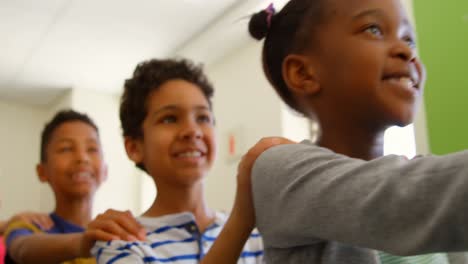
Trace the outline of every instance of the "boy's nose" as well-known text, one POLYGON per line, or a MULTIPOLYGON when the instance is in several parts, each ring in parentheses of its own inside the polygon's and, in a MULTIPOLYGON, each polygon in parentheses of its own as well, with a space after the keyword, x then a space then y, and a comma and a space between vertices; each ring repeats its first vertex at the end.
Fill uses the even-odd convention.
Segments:
POLYGON ((184 125, 180 133, 181 138, 184 139, 200 139, 202 136, 202 131, 200 127, 196 124, 191 123, 184 125))
POLYGON ((79 163, 86 163, 90 161, 90 157, 86 150, 78 150, 76 154, 76 161, 79 163))

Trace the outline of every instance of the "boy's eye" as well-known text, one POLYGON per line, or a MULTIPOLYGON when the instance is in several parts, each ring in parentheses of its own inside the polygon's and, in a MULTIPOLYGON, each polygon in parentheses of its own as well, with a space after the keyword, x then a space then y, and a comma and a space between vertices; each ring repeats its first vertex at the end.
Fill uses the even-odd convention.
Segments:
POLYGON ((383 32, 381 28, 377 25, 372 25, 368 26, 365 30, 365 32, 367 32, 375 36, 383 36, 383 32))
POLYGON ((89 152, 93 152, 94 153, 99 151, 99 148, 95 147, 89 147, 88 150, 89 152))
POLYGON ((201 114, 203 115, 199 115, 197 118, 198 123, 199 122, 208 123, 212 123, 212 120, 211 115, 205 114, 201 114))
POLYGON ((170 115, 168 116, 166 116, 162 118, 160 122, 165 124, 174 123, 178 120, 177 119, 176 116, 170 115))
POLYGON ((59 153, 68 152, 72 150, 72 148, 70 147, 61 147, 58 149, 59 153))

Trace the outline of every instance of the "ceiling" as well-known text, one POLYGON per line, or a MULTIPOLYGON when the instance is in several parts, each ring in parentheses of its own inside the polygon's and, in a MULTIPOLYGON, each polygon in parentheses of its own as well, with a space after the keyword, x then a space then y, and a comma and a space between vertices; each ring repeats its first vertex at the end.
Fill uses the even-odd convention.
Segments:
MULTIPOLYGON (((200 37, 200 33, 208 30, 221 21, 233 10, 237 10, 231 19, 247 12, 246 7, 258 6, 261 1, 235 0, 39 0, 0 0, 0 33, 3 37, 0 43, 0 100, 14 100, 29 104, 44 105, 50 102, 63 91, 70 88, 89 89, 112 93, 119 93, 124 79, 129 77, 138 62, 153 57, 164 57, 176 54, 188 54, 196 57, 194 49, 211 52, 208 48, 198 48, 202 43, 220 46, 218 41, 208 41, 200 37)), ((218 27, 213 32, 224 31, 218 27)))

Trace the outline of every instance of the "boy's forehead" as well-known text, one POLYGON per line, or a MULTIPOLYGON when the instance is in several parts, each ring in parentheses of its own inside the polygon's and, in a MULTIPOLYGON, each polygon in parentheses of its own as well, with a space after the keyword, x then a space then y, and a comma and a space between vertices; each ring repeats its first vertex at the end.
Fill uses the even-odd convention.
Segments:
POLYGON ((203 93, 201 88, 197 85, 190 82, 183 80, 175 79, 166 82, 162 85, 156 90, 152 91, 147 101, 148 107, 148 111, 151 112, 157 111, 160 109, 164 109, 169 107, 167 106, 172 106, 172 108, 193 108, 200 105, 210 109, 209 101, 203 93))
POLYGON ((89 124, 85 122, 79 121, 72 121, 65 122, 56 127, 52 133, 51 132, 50 142, 57 142, 69 140, 76 139, 99 142, 99 138, 98 133, 94 127, 89 124))

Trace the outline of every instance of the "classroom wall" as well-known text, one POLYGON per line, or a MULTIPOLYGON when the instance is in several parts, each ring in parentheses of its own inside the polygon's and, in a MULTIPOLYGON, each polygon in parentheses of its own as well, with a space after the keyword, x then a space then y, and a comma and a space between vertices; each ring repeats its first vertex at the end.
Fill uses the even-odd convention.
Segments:
POLYGON ((49 212, 54 209, 55 202, 53 194, 49 186, 39 182, 36 175, 35 166, 39 160, 40 134, 44 126, 55 114, 59 110, 71 108, 75 110, 87 113, 96 123, 99 129, 106 161, 109 165, 109 173, 108 178, 97 192, 93 211, 94 215, 104 211, 108 208, 123 210, 130 210, 135 214, 141 214, 140 183, 142 176, 128 159, 124 150, 118 114, 119 97, 113 95, 80 89, 68 89, 48 106, 32 106, 24 104, 0 101, 0 119, 3 123, 0 127, 0 144, 3 148, 0 152, 0 219, 4 219, 19 211, 32 210, 36 211, 49 212))
POLYGON ((110 94, 83 89, 73 89, 72 94, 71 107, 76 110, 88 113, 96 123, 100 131, 101 140, 103 147, 105 160, 108 164, 108 177, 96 194, 95 203, 93 210, 94 215, 104 211, 109 208, 121 210, 130 210, 135 214, 140 214, 141 210, 139 192, 141 176, 135 167, 127 157, 124 147, 119 117, 119 96, 110 94))
POLYGON ((23 104, 8 102, 0 99, 0 118, 1 122, 0 129, 0 199, 1 203, 0 210, 0 220, 18 211, 34 209, 38 210, 41 206, 41 185, 35 173, 35 166, 39 160, 39 148, 40 136, 38 131, 42 128, 42 122, 45 118, 47 113, 44 109, 23 104))
MULTIPOLYGON (((18 122, 16 116, 26 116, 20 119, 25 133, 12 134, 2 127, 0 135, 4 149, 14 148, 14 143, 28 137, 26 146, 32 150, 23 158, 22 169, 18 163, 8 164, 10 160, 22 157, 22 151, 16 151, 12 156, 5 151, 0 151, 0 180, 0 198, 4 198, 0 218, 20 209, 36 209, 48 211, 53 207, 53 197, 48 186, 42 185, 37 189, 35 174, 33 167, 38 159, 38 138, 33 137, 33 133, 39 133, 45 123, 57 109, 71 106, 77 110, 88 112, 100 128, 106 158, 109 164, 109 179, 97 194, 94 214, 102 211, 109 207, 120 209, 129 209, 138 214, 143 211, 151 204, 155 194, 152 180, 143 173, 137 170, 127 158, 124 152, 118 115, 118 96, 103 94, 81 89, 73 89, 65 93, 51 105, 41 108, 19 105, 0 106, 0 120, 10 123, 18 122), (26 190, 30 194, 23 202, 20 193, 5 189, 5 174, 10 174, 16 170, 28 180, 26 190), (36 194, 40 197, 38 201, 36 194), (11 137, 3 136, 7 134, 11 137)), ((215 87, 214 108, 217 121, 216 130, 218 141, 218 157, 214 167, 206 181, 207 202, 215 209, 230 210, 234 198, 236 169, 240 157, 247 149, 264 136, 284 136, 297 140, 309 137, 309 123, 289 110, 280 100, 264 77, 260 61, 261 43, 250 39, 238 47, 206 66, 206 72, 215 87), (236 146, 234 154, 229 153, 229 139, 232 135, 235 139, 236 146)), ((421 133, 415 139, 420 142, 417 149, 425 149, 425 129, 424 118, 420 117, 421 121, 416 123, 416 134, 421 133)), ((411 13, 412 1, 404 0, 405 5, 411 13)), ((21 181, 12 183, 19 186, 21 181)))
POLYGON ((425 102, 430 150, 436 154, 442 154, 454 152, 468 148, 468 124, 467 120, 468 112, 467 104, 468 94, 468 81, 466 77, 468 66, 468 2, 464 0, 441 1, 437 0, 414 1, 414 8, 419 40, 419 49, 421 57, 426 66, 428 78, 425 89, 425 102))
POLYGON ((262 69, 260 57, 261 43, 251 41, 207 67, 206 71, 215 88, 214 105, 218 144, 218 156, 213 169, 206 181, 206 193, 208 202, 213 208, 227 210, 231 209, 235 191, 237 166, 241 156, 262 137, 271 136, 288 136, 295 139, 308 137, 308 125, 307 121, 292 114, 282 103, 265 78, 262 69), (235 138, 235 153, 229 154, 230 135, 235 138))

